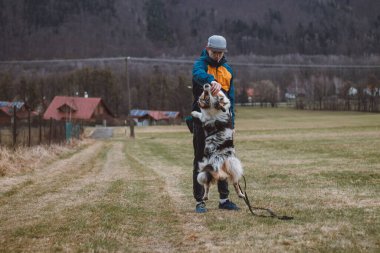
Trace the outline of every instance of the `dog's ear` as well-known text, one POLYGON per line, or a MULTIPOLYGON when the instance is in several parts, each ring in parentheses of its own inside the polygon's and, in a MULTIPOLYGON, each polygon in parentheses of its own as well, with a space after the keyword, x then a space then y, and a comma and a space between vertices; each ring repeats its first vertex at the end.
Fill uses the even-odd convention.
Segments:
POLYGON ((226 112, 225 107, 224 109, 225 104, 226 104, 224 100, 224 96, 218 96, 218 102, 217 102, 218 104, 217 109, 219 109, 223 111, 224 112, 226 112))
POLYGON ((215 109, 219 110, 223 110, 221 111, 225 112, 225 108, 224 108, 222 103, 219 102, 221 101, 217 101, 214 103, 215 109))
POLYGON ((224 96, 219 96, 218 99, 219 104, 222 106, 224 106, 226 104, 224 100, 224 96))

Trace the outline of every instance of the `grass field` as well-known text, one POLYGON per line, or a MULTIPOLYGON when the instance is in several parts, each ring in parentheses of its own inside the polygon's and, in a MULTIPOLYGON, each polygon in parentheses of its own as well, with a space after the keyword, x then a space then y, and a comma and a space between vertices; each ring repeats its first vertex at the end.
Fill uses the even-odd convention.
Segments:
POLYGON ((0 179, 0 252, 38 251, 49 252, 217 252, 380 252, 380 115, 367 113, 300 111, 282 108, 250 108, 238 107, 235 140, 236 151, 244 166, 247 180, 247 191, 253 205, 267 207, 281 214, 291 215, 296 218, 290 222, 268 218, 252 217, 242 200, 238 199, 232 189, 230 197, 243 209, 237 213, 217 209, 218 194, 215 185, 211 190, 207 213, 197 215, 194 211, 195 203, 192 196, 192 136, 184 126, 164 126, 136 128, 136 139, 130 139, 125 136, 125 128, 116 129, 114 139, 97 142, 73 155, 41 168, 32 173, 0 179))

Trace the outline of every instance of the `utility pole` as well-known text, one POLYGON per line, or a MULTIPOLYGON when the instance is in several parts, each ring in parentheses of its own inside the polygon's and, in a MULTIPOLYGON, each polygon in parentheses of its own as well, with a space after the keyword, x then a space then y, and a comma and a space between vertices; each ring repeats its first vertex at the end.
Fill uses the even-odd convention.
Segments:
POLYGON ((133 138, 135 137, 134 130, 134 120, 132 119, 131 112, 131 96, 130 83, 130 79, 129 68, 128 63, 129 63, 131 59, 130 57, 126 57, 126 78, 128 97, 128 121, 130 128, 130 137, 133 138))

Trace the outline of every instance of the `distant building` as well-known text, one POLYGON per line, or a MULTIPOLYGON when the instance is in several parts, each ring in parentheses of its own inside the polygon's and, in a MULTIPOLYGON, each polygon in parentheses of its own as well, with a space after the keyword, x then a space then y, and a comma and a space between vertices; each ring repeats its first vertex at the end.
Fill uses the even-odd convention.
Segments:
POLYGON ((358 91, 356 88, 352 87, 350 87, 348 91, 348 95, 350 96, 354 96, 357 95, 358 91))
POLYGON ((157 125, 179 124, 183 121, 182 120, 179 112, 177 111, 164 111, 146 110, 135 109, 131 110, 130 115, 134 120, 138 126, 157 125))
POLYGON ((101 98, 77 97, 60 96, 56 96, 49 105, 43 116, 44 119, 53 119, 63 121, 84 121, 97 124, 103 124, 108 121, 113 121, 114 117, 115 118, 113 114, 105 104, 101 98))
MULTIPOLYGON (((0 124, 10 124, 14 113, 13 111, 16 106, 16 118, 19 120, 26 120, 29 116, 29 108, 25 103, 20 101, 16 102, 0 101, 0 124)), ((30 111, 30 114, 31 118, 37 117, 38 113, 34 111, 30 111)))

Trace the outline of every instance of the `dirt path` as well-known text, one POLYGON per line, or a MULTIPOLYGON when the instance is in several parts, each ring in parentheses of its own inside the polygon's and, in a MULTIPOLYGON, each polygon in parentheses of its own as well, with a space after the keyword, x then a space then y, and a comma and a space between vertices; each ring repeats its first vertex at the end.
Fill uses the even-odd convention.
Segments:
POLYGON ((171 167, 152 160, 142 160, 136 155, 125 150, 126 142, 114 140, 112 141, 96 141, 84 149, 68 158, 57 161, 46 167, 24 175, 0 179, 0 251, 46 251, 57 250, 72 251, 91 250, 122 251, 126 248, 146 252, 175 252, 179 250, 192 252, 207 251, 217 251, 218 247, 214 245, 208 229, 204 224, 204 217, 195 215, 178 186, 180 173, 175 167, 171 167), (111 228, 104 224, 104 219, 110 219, 111 228))
POLYGON ((184 171, 175 166, 166 163, 166 164, 161 161, 153 159, 142 159, 141 155, 147 157, 148 154, 141 154, 133 158, 138 162, 138 163, 147 168, 159 176, 164 182, 164 189, 170 197, 173 202, 175 203, 176 209, 175 208, 176 215, 180 221, 183 236, 181 239, 181 243, 187 250, 191 249, 192 252, 204 252, 205 250, 208 252, 220 252, 221 247, 214 244, 215 239, 211 236, 212 234, 206 226, 205 216, 196 214, 194 211, 194 202, 192 198, 190 203, 180 188, 181 183, 181 178, 184 178, 184 171))

